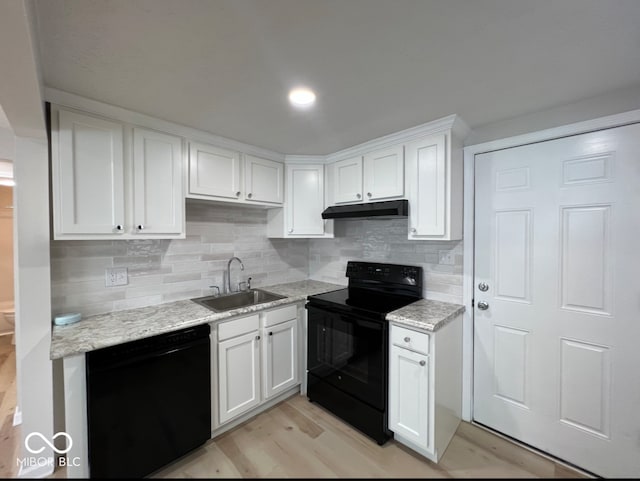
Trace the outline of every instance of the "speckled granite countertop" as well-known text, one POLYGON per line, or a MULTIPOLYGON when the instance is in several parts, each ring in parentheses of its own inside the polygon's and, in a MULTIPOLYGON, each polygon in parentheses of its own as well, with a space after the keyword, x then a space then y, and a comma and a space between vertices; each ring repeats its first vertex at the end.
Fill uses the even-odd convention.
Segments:
POLYGON ((446 302, 424 299, 422 299, 392 312, 386 315, 388 321, 428 331, 436 331, 454 319, 465 311, 465 306, 446 302))
POLYGON ((50 359, 57 359, 164 333, 206 323, 298 302, 304 301, 307 296, 344 288, 346 286, 311 280, 261 287, 259 288, 286 297, 279 300, 218 313, 210 310, 190 300, 182 300, 169 303, 90 316, 75 324, 64 326, 53 326, 50 354, 50 359))

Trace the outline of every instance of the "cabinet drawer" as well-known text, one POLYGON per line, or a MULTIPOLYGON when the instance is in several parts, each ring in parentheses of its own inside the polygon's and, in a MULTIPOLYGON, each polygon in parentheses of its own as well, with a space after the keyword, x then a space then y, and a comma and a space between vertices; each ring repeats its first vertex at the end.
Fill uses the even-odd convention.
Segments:
POLYGON ((218 323, 218 341, 222 341, 237 336, 259 329, 259 316, 256 314, 250 316, 239 318, 224 322, 218 323))
POLYGON ((270 311, 264 312, 264 327, 268 327, 283 322, 295 319, 297 319, 297 305, 294 304, 278 309, 270 311))
POLYGON ((397 326, 398 325, 391 325, 391 344, 424 354, 429 354, 429 335, 425 333, 397 326))

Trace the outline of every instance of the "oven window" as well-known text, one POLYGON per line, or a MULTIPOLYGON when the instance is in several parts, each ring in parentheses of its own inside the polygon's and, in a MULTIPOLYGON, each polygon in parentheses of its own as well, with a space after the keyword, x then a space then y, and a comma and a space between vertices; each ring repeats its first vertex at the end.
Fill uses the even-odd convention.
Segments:
POLYGON ((384 322, 374 322, 309 306, 308 311, 308 367, 309 373, 362 400, 376 406, 382 405, 384 401, 386 381, 386 331, 384 322))

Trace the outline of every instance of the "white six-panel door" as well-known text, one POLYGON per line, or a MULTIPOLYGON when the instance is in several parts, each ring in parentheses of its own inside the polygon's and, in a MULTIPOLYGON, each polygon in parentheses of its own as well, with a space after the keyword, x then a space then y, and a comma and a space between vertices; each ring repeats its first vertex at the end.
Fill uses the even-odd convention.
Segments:
POLYGON ((640 124, 622 127, 476 155, 474 330, 474 420, 603 477, 637 477, 640 473, 640 317, 639 249, 640 243, 640 124))

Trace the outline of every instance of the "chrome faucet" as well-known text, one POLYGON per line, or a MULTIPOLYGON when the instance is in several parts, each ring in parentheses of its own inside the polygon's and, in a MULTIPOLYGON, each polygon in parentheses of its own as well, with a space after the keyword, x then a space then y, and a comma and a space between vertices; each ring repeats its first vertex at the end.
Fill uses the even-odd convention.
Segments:
POLYGON ((241 271, 242 270, 244 270, 244 266, 240 258, 234 256, 234 257, 230 258, 227 265, 227 273, 226 271, 227 280, 226 289, 227 293, 231 293, 232 292, 231 287, 231 277, 230 279, 231 273, 230 269, 232 261, 237 260, 240 264, 241 271))

